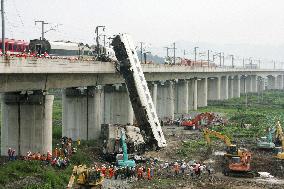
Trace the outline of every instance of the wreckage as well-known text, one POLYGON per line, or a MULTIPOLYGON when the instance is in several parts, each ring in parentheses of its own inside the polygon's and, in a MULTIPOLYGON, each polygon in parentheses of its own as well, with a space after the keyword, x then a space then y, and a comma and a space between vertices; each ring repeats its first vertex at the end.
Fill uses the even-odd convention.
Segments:
POLYGON ((148 88, 147 82, 145 79, 144 74, 137 55, 133 41, 128 34, 122 34, 118 35, 113 39, 112 44, 114 48, 115 54, 118 61, 118 66, 117 68, 122 75, 125 81, 132 106, 138 124, 142 134, 147 146, 154 148, 158 147, 161 148, 166 146, 166 143, 160 123, 148 88))

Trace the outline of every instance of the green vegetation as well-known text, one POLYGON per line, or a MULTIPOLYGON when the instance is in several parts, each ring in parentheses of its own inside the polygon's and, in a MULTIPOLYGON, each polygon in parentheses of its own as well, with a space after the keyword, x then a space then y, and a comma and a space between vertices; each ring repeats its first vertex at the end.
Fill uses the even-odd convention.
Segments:
POLYGON ((206 152, 206 148, 203 147, 206 147, 206 143, 205 140, 201 139, 203 140, 195 141, 187 141, 183 142, 181 147, 178 149, 177 154, 178 155, 182 158, 186 158, 190 160, 190 159, 194 158, 194 152, 202 150, 204 150, 204 152, 206 152))

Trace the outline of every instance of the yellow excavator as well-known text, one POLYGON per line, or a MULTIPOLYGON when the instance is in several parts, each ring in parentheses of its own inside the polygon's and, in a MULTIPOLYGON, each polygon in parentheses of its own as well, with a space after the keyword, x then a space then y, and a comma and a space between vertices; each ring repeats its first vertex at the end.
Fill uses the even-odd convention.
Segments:
POLYGON ((104 179, 100 172, 100 171, 93 167, 94 168, 87 168, 87 166, 85 165, 80 165, 78 166, 74 166, 72 175, 71 176, 69 180, 68 186, 65 188, 69 189, 73 189, 74 188, 79 189, 83 188, 96 189, 100 189, 102 188, 102 184, 104 179))
POLYGON ((243 177, 247 177, 251 178, 259 176, 260 175, 256 172, 251 170, 251 166, 250 164, 252 156, 251 152, 250 152, 246 150, 242 150, 238 149, 237 145, 233 144, 232 144, 231 140, 227 136, 215 131, 204 128, 203 130, 204 136, 209 146, 211 145, 211 141, 210 136, 214 136, 224 141, 227 147, 226 152, 226 154, 224 154, 224 159, 222 167, 223 169, 223 174, 226 176, 243 177))
POLYGON ((210 130, 206 128, 203 129, 204 136, 210 148, 211 144, 211 140, 210 136, 214 136, 222 140, 226 144, 227 148, 226 147, 226 152, 225 156, 232 156, 230 157, 237 156, 241 156, 243 152, 243 151, 238 149, 237 145, 233 144, 229 138, 229 137, 220 133, 216 131, 210 130))
POLYGON ((278 121, 276 127, 276 146, 275 148, 276 156, 274 156, 278 159, 284 160, 284 137, 282 129, 280 122, 281 121, 278 121), (280 143, 280 147, 279 145, 280 143))

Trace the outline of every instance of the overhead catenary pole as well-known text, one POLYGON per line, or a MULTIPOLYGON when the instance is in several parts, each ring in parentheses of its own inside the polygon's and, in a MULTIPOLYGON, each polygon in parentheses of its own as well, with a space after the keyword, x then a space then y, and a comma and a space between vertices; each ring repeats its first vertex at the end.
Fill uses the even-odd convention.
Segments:
POLYGON ((41 23, 41 28, 42 30, 41 35, 41 39, 44 40, 45 39, 44 36, 45 32, 44 25, 49 24, 49 23, 44 22, 46 21, 41 21, 37 20, 39 21, 35 21, 35 26, 37 23, 41 23))
POLYGON ((195 64, 197 60, 197 48, 200 48, 198 47, 194 47, 194 53, 195 59, 194 57, 195 64))
POLYGON ((210 50, 207 51, 207 56, 208 66, 209 68, 210 60, 210 50))
POLYGON ((232 59, 232 68, 234 68, 234 55, 230 55, 232 59))
POLYGON ((143 42, 140 42, 140 54, 141 60, 140 60, 142 63, 143 59, 143 42))
POLYGON ((4 0, 1 0, 1 11, 2 25, 2 53, 3 55, 6 54, 5 45, 5 26, 4 11, 4 0))
POLYGON ((175 49, 176 51, 175 45, 175 41, 173 44, 173 55, 174 63, 173 61, 174 65, 176 61, 175 58, 176 60, 175 55, 175 49))
POLYGON ((222 53, 220 52, 219 54, 220 66, 221 68, 222 66, 222 53))
POLYGON ((243 68, 245 68, 245 58, 243 58, 243 68))

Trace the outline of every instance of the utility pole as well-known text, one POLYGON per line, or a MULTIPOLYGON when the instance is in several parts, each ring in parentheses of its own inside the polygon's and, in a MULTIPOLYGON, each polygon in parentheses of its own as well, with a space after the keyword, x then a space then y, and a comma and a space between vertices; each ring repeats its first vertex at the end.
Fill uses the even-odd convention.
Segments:
POLYGON ((176 62, 175 58, 176 60, 175 55, 175 49, 176 51, 175 45, 175 41, 173 44, 173 49, 174 57, 173 55, 174 61, 173 63, 175 64, 175 60, 176 62))
POLYGON ((169 49, 171 48, 167 47, 163 47, 166 49, 166 56, 168 59, 169 55, 169 49))
POLYGON ((5 26, 4 11, 4 0, 1 0, 1 11, 2 25, 2 54, 4 55, 6 54, 5 45, 5 26))
POLYGON ((223 57, 222 55, 223 61, 223 68, 225 65, 225 54, 223 52, 223 57))
POLYGON ((277 62, 273 61, 274 65, 274 70, 276 67, 276 63, 277 62))
POLYGON ((243 68, 245 68, 245 59, 243 57, 243 68))
POLYGON ((95 33, 97 34, 96 38, 97 46, 97 51, 98 57, 100 55, 101 51, 100 52, 99 39, 99 28, 102 28, 104 32, 105 28, 105 26, 96 26, 95 33))
POLYGON ((195 62, 196 64, 197 58, 197 48, 200 48, 198 47, 194 47, 194 51, 195 59, 194 58, 195 62))
POLYGON ((234 55, 230 55, 232 59, 232 68, 234 68, 234 55))
POLYGON ((260 69, 261 60, 259 58, 258 63, 259 63, 258 68, 260 69))
POLYGON ((209 68, 210 60, 210 50, 207 51, 207 56, 208 66, 209 68))
POLYGON ((104 33, 103 37, 104 49, 104 54, 106 54, 106 35, 104 33))
POLYGON ((220 52, 219 54, 220 66, 221 68, 222 66, 222 53, 220 52))
POLYGON ((41 40, 42 40, 46 39, 44 37, 45 32, 44 25, 50 24, 45 22, 46 21, 35 21, 35 26, 37 23, 41 23, 41 30, 42 28, 41 36, 41 40))
POLYGON ((141 63, 143 60, 143 42, 140 42, 140 51, 141 63))

